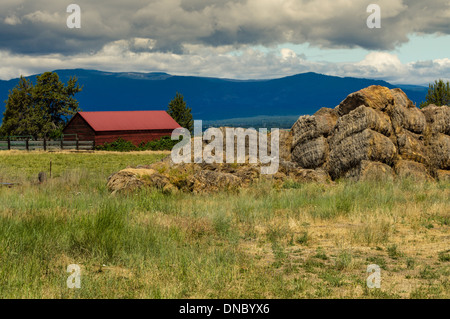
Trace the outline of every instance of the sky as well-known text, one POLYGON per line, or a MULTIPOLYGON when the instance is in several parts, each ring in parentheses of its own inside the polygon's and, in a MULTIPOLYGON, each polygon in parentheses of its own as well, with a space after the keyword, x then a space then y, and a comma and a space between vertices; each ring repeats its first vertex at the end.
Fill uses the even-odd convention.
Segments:
POLYGON ((412 84, 425 85, 439 78, 450 81, 450 0, 444 0, 315 0, 94 0, 2 0, 0 4, 0 79, 4 80, 59 69, 80 68, 122 72, 165 72, 176 75, 190 75, 240 79, 257 79, 276 78, 306 72, 314 72, 338 76, 380 79, 396 84, 412 84), (69 28, 66 20, 73 18, 66 8, 73 3, 80 7, 81 28, 69 28), (368 28, 367 20, 373 12, 367 12, 367 7, 373 3, 380 7, 380 28, 368 28))

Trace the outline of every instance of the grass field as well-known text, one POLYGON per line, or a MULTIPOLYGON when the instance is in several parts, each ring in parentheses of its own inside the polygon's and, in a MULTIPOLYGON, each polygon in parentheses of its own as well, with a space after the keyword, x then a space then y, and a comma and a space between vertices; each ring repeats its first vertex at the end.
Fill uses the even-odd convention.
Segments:
POLYGON ((129 165, 150 164, 168 154, 150 152, 136 153, 29 153, 0 151, 0 182, 19 182, 18 186, 12 188, 0 187, 0 298, 450 298, 450 183, 422 183, 406 180, 389 183, 361 183, 339 182, 331 185, 286 183, 281 187, 276 187, 268 181, 262 181, 238 193, 225 192, 207 195, 179 194, 166 195, 155 191, 143 190, 127 195, 110 195, 106 187, 106 179, 112 173, 129 165), (368 264, 378 264, 381 268, 381 289, 369 289, 366 284, 368 264), (81 266, 81 289, 67 289, 66 281, 70 274, 65 271, 70 263, 81 266), (38 171, 48 171, 50 159, 52 163, 52 178, 40 185, 36 183, 38 171))

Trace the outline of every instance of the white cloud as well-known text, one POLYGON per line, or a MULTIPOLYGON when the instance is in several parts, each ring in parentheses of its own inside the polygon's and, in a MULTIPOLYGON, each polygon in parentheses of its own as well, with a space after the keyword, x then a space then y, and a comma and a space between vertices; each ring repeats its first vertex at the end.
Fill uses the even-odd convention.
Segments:
POLYGON ((4 20, 4 22, 6 25, 10 25, 12 26, 16 25, 21 24, 21 19, 14 15, 9 15, 11 16, 7 16, 4 20))
POLYGON ((147 46, 151 41, 147 39, 133 39, 116 41, 107 45, 99 52, 73 55, 68 57, 61 54, 52 54, 37 56, 12 54, 5 51, 0 52, 0 58, 3 62, 0 68, 0 79, 7 79, 14 78, 20 75, 29 75, 56 69, 78 68, 95 69, 122 72, 128 71, 139 72, 165 72, 178 75, 192 75, 240 79, 256 79, 281 77, 306 72, 314 72, 338 76, 347 76, 363 78, 383 79, 393 83, 423 84, 431 82, 438 78, 449 80, 450 68, 450 58, 422 61, 403 64, 396 55, 383 52, 371 52, 363 60, 353 63, 343 63, 313 62, 285 47, 279 51, 272 51, 260 50, 250 47, 244 49, 237 54, 231 54, 214 47, 200 46, 191 46, 187 49, 189 53, 181 54, 142 51, 138 52, 130 50, 130 47, 138 45, 147 46))

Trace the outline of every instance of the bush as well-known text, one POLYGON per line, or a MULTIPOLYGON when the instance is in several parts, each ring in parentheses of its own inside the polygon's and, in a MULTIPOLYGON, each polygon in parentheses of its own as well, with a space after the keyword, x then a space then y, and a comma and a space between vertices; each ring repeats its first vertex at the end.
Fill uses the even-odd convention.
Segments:
POLYGON ((119 138, 115 141, 111 143, 106 143, 103 145, 96 146, 96 150, 111 151, 127 152, 132 151, 157 150, 170 150, 180 141, 176 140, 171 140, 171 136, 163 136, 158 140, 150 141, 146 143, 142 142, 137 146, 132 143, 132 142, 119 138))
POLYGON ((137 148, 132 142, 124 140, 125 139, 119 138, 117 140, 111 143, 105 143, 102 145, 96 146, 96 150, 111 151, 118 151, 122 152, 133 151, 137 150, 137 148))
POLYGON ((171 136, 164 136, 159 139, 160 140, 151 141, 146 143, 142 143, 140 144, 138 149, 141 150, 172 150, 172 148, 180 141, 176 140, 171 140, 171 136))

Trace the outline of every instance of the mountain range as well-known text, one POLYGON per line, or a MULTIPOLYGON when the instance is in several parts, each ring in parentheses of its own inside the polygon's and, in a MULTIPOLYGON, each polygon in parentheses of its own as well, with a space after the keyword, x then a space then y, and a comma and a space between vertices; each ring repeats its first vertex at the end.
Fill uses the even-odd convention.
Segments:
MULTIPOLYGON (((93 70, 77 69, 55 70, 63 82, 67 82, 71 76, 76 76, 83 90, 75 96, 79 103, 80 108, 85 111, 166 110, 169 102, 177 92, 182 94, 188 106, 192 108, 193 119, 201 119, 211 122, 229 119, 293 117, 313 113, 322 107, 335 107, 349 94, 371 85, 381 85, 390 88, 401 87, 412 101, 418 104, 425 99, 427 87, 408 85, 393 85, 385 81, 357 78, 331 76, 314 73, 306 73, 274 79, 256 80, 239 80, 190 76, 177 76, 164 73, 109 72, 93 70)), ((2 102, 7 99, 9 91, 18 83, 18 78, 7 81, 0 81, 0 98, 2 102)), ((4 113, 5 103, 0 103, 0 112, 4 113)), ((27 77, 35 82, 36 75, 27 77)))

